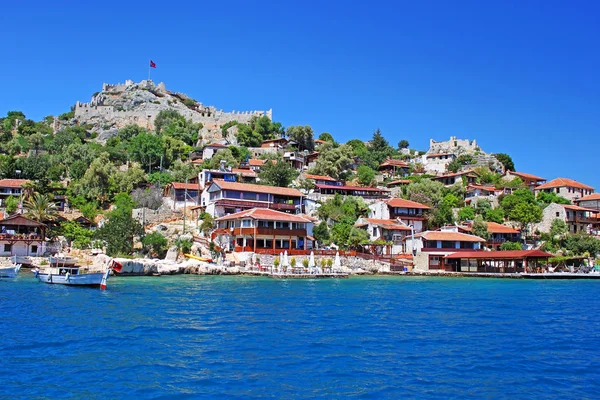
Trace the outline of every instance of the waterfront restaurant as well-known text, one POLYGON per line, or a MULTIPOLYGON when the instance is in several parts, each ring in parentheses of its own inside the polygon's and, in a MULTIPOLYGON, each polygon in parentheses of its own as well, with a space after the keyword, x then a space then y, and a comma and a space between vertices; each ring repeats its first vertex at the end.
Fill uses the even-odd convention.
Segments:
POLYGON ((515 251, 483 251, 457 252, 444 257, 445 270, 455 272, 511 273, 528 272, 534 272, 540 268, 543 270, 548 263, 548 259, 553 255, 539 250, 517 250, 515 251))
POLYGON ((314 240, 312 233, 314 223, 312 219, 306 216, 289 214, 264 208, 256 208, 221 217, 216 219, 217 227, 211 240, 215 241, 217 234, 226 237, 224 241, 219 240, 220 245, 227 251, 244 252, 253 252, 261 254, 278 254, 283 251, 290 251, 290 254, 294 254, 293 250, 304 252, 312 249, 314 240))
POLYGON ((0 256, 42 256, 46 251, 46 241, 45 237, 46 225, 21 215, 14 215, 0 221, 0 256))

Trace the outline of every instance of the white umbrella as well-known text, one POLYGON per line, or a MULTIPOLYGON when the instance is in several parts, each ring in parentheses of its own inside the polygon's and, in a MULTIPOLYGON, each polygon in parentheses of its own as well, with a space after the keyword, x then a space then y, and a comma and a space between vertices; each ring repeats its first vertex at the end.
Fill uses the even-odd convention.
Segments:
POLYGON ((313 272, 312 271, 315 269, 316 263, 315 265, 314 253, 315 252, 311 251, 309 259, 308 268, 309 266, 309 271, 313 272))
POLYGON ((280 252, 279 259, 279 263, 278 272, 282 271, 282 268, 284 264, 284 256, 282 252, 280 252))
POLYGON ((287 250, 284 253, 284 260, 283 265, 287 266, 285 267, 289 266, 289 262, 287 250))
POLYGON ((339 255, 339 251, 337 251, 335 256, 334 263, 334 269, 338 271, 341 269, 341 263, 339 255))

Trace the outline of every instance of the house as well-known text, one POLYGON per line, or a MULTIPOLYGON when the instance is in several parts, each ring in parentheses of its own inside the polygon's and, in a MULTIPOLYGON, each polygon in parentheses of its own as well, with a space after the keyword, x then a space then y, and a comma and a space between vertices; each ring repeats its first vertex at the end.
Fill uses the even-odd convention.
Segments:
POLYGON ((303 195, 298 189, 277 187, 263 185, 234 182, 230 182, 218 179, 214 179, 203 191, 201 197, 201 205, 205 207, 206 212, 215 217, 220 217, 253 208, 266 208, 296 214, 303 211, 303 195))
POLYGON ((219 150, 227 149, 229 147, 228 146, 218 143, 211 143, 203 147, 202 152, 202 157, 200 157, 204 160, 208 160, 212 158, 219 150))
POLYGON ((77 223, 81 227, 91 230, 95 230, 97 226, 95 222, 84 216, 81 212, 72 211, 70 212, 59 212, 56 218, 56 222, 72 221, 77 223))
POLYGON ((395 159, 388 159, 379 165, 378 169, 380 173, 387 177, 396 177, 398 176, 403 177, 408 175, 410 169, 409 164, 404 161, 395 159))
POLYGON ((26 183, 31 181, 24 179, 0 179, 0 206, 5 206, 5 201, 7 197, 13 196, 20 197, 23 191, 22 186, 26 183))
POLYGON ((265 208, 254 208, 224 216, 216 219, 217 228, 211 238, 227 251, 246 252, 252 252, 262 254, 278 254, 284 251, 292 251, 296 250, 305 251, 313 249, 314 239, 312 235, 314 220, 305 216, 290 214, 265 208))
POLYGON ((0 220, 0 256, 8 257, 13 256, 42 256, 46 253, 47 243, 45 235, 47 227, 46 225, 21 215, 13 215, 13 216, 0 220))
POLYGON ((261 145, 262 148, 282 148, 280 149, 286 148, 289 142, 288 139, 284 138, 275 138, 277 139, 272 139, 263 141, 261 145))
POLYGON ((516 273, 536 270, 540 266, 545 266, 552 254, 544 252, 540 250, 516 250, 514 251, 494 251, 488 252, 476 251, 456 252, 444 257, 445 270, 455 272, 473 272, 496 273, 516 273))
POLYGON ((198 182, 200 183, 200 187, 203 188, 214 179, 221 179, 226 181, 235 182, 255 183, 258 178, 257 173, 253 170, 249 169, 231 168, 222 168, 218 170, 213 170, 203 169, 198 175, 198 182))
POLYGON ((415 232, 419 233, 424 230, 425 212, 430 209, 430 207, 420 203, 409 200, 397 198, 379 201, 369 205, 369 218, 389 220, 398 220, 402 223, 408 226, 412 225, 415 232))
POLYGON ((443 173, 447 170, 447 166, 454 160, 458 157, 454 154, 450 153, 430 153, 422 156, 422 163, 424 167, 426 172, 431 173, 443 173))
POLYGON ((392 246, 391 250, 392 254, 399 254, 404 252, 403 239, 413 231, 413 229, 402 222, 398 220, 367 218, 359 218, 355 224, 356 227, 365 228, 369 236, 369 241, 379 241, 392 242, 392 246))
POLYGON ((315 152, 305 155, 305 164, 310 167, 312 163, 315 163, 319 155, 319 152, 315 152))
POLYGON ((476 179, 478 178, 478 174, 471 170, 461 171, 454 173, 447 174, 431 178, 431 180, 440 181, 446 186, 450 186, 458 183, 462 184, 464 179, 467 184, 472 184, 476 183, 476 179))
POLYGON ((534 230, 545 233, 549 233, 553 220, 560 219, 566 223, 570 233, 587 233, 590 229, 590 225, 594 224, 596 220, 594 216, 597 212, 596 210, 586 208, 575 205, 567 205, 552 203, 544 208, 542 215, 542 221, 534 226, 534 230))
POLYGON ((302 170, 305 164, 305 158, 303 154, 303 153, 296 151, 290 151, 288 152, 284 152, 283 157, 284 160, 288 162, 291 166, 297 170, 302 170))
POLYGON ((530 174, 508 170, 502 175, 501 179, 505 181, 511 181, 515 178, 519 178, 523 181, 524 185, 528 187, 532 191, 537 187, 545 183, 547 179, 530 174))
POLYGON ((163 195, 170 207, 176 210, 187 207, 197 205, 199 200, 200 189, 198 183, 192 183, 174 182, 167 185, 166 186, 163 191, 163 195))
POLYGON ((445 270, 445 264, 444 257, 459 251, 468 251, 481 250, 481 246, 486 241, 481 237, 458 232, 458 227, 450 227, 435 231, 427 231, 414 235, 414 239, 409 236, 405 237, 406 251, 414 253, 414 269, 421 270, 445 270))
POLYGON ((371 187, 355 186, 333 185, 329 184, 315 184, 314 193, 311 194, 310 199, 316 201, 324 201, 335 196, 337 194, 344 196, 354 196, 361 197, 366 200, 380 200, 389 197, 389 190, 371 187))
MULTIPOLYGON (((490 248, 494 248, 496 249, 506 242, 521 242, 521 234, 520 230, 498 223, 487 221, 487 229, 490 234, 490 238, 486 241, 485 245, 490 248)), ((459 232, 470 234, 472 233, 472 221, 464 226, 459 226, 459 232)))
POLYGON ((600 213, 600 193, 594 193, 589 195, 588 195, 575 200, 574 199, 575 204, 581 207, 589 209, 595 210, 600 213))
POLYGON ((304 179, 312 181, 315 184, 326 185, 339 186, 343 186, 343 182, 328 176, 317 175, 309 174, 305 174, 303 175, 304 179))
POLYGON ((477 185, 479 184, 471 183, 467 185, 465 196, 465 202, 470 203, 472 200, 484 197, 491 200, 499 195, 504 193, 504 189, 497 189, 493 186, 477 185))
POLYGON ((556 178, 556 179, 536 187, 534 192, 538 193, 541 192, 554 193, 569 200, 574 201, 590 195, 594 192, 594 188, 571 179, 565 178, 556 178))

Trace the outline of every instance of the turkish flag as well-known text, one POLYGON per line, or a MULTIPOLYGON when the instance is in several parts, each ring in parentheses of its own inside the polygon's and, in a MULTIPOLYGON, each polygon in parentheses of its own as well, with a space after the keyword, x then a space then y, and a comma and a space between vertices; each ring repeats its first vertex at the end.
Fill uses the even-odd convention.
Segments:
POLYGON ((156 68, 156 64, 151 60, 150 61, 150 67, 152 68, 156 68))

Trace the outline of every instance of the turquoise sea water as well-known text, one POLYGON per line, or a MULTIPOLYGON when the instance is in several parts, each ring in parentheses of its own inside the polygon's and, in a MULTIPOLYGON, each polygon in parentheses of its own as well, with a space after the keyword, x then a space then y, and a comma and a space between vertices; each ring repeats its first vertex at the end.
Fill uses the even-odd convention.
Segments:
POLYGON ((501 398, 599 398, 600 387, 600 282, 572 281, 531 281, 486 279, 371 277, 342 280, 286 281, 249 277, 210 277, 188 276, 110 279, 108 291, 41 284, 23 271, 16 281, 0 281, 0 397, 5 398, 298 398, 501 398))

